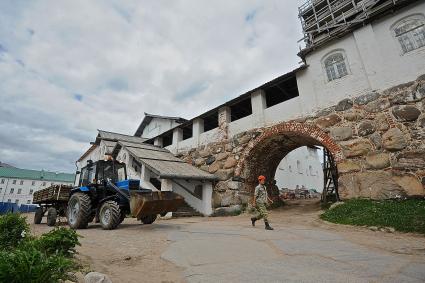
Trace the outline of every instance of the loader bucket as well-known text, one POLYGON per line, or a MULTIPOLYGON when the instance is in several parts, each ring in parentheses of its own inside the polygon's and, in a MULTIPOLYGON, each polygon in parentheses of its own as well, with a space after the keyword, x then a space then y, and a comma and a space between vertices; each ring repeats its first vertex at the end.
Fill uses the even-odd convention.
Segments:
POLYGON ((131 214, 138 219, 144 216, 151 215, 161 214, 169 212, 173 212, 177 210, 184 202, 184 198, 172 192, 168 191, 160 191, 144 192, 130 191, 130 204, 131 214))

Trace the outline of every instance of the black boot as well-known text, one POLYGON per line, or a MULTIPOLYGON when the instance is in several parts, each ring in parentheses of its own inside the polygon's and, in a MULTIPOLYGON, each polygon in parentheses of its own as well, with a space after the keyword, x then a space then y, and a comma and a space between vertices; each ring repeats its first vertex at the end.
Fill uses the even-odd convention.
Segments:
POLYGON ((268 230, 275 230, 269 225, 268 221, 265 221, 265 229, 268 230))
POLYGON ((255 217, 251 217, 252 226, 255 226, 255 222, 257 221, 257 218, 255 217))

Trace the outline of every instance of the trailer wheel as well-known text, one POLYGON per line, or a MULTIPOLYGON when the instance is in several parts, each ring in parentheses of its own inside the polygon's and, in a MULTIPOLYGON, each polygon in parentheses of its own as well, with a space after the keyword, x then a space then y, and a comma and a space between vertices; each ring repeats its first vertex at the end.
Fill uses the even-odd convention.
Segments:
POLYGON ((119 205, 114 201, 107 201, 102 204, 102 205, 100 209, 99 216, 100 222, 103 229, 108 230, 112 230, 116 228, 121 222, 121 211, 119 205))
POLYGON ((43 209, 42 207, 38 207, 35 212, 34 219, 34 224, 40 224, 42 222, 43 214, 43 209))
POLYGON ((141 218, 141 222, 144 224, 151 224, 156 220, 157 216, 156 214, 154 215, 150 215, 144 216, 141 218))
POLYGON ((52 207, 48 209, 47 214, 47 225, 50 226, 55 226, 57 217, 57 210, 53 207, 52 207))
POLYGON ((81 193, 74 193, 70 198, 68 202, 67 217, 69 226, 73 229, 83 229, 87 228, 90 218, 91 214, 91 202, 90 198, 87 194, 81 193))

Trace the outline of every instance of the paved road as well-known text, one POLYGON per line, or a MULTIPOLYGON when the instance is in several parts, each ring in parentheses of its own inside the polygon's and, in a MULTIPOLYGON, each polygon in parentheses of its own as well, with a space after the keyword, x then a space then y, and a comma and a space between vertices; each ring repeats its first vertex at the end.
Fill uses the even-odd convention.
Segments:
POLYGON ((310 211, 302 204, 294 209, 288 208, 272 213, 271 218, 275 227, 275 231, 265 231, 260 222, 255 228, 250 226, 248 215, 228 218, 192 219, 191 223, 187 222, 178 229, 168 231, 168 238, 171 242, 161 257, 183 268, 184 278, 189 282, 425 282, 425 237, 398 233, 373 232, 365 228, 355 228, 324 223, 317 219, 318 211, 314 210, 310 211))

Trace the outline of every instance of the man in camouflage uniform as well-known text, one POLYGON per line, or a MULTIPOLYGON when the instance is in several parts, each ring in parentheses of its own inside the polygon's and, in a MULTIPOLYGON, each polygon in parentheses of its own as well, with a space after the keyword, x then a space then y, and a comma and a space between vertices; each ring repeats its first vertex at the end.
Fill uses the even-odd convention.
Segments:
POLYGON ((268 197, 266 188, 264 184, 265 184, 265 177, 261 175, 261 176, 258 177, 259 184, 255 189, 253 202, 253 206, 255 207, 257 211, 257 215, 256 216, 251 218, 252 226, 255 226, 255 222, 260 219, 263 218, 265 225, 265 229, 268 230, 273 230, 273 228, 269 225, 268 220, 268 214, 266 206, 268 201, 272 202, 272 200, 268 197))

